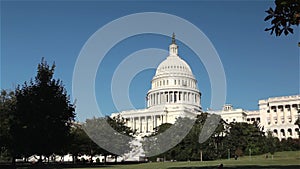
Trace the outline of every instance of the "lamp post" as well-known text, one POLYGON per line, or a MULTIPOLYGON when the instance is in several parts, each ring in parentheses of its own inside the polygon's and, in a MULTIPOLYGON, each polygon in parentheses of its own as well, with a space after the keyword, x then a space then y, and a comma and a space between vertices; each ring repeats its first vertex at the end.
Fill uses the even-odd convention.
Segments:
POLYGON ((203 157, 202 150, 200 150, 200 161, 202 162, 203 161, 202 158, 203 157))
POLYGON ((250 161, 251 159, 251 149, 250 147, 249 151, 250 161))

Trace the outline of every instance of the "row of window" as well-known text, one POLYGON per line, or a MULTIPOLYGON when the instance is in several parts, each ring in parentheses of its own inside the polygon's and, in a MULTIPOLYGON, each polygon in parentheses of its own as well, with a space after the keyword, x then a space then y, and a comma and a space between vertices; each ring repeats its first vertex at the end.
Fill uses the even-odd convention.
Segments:
POLYGON ((277 112, 277 110, 281 111, 282 113, 285 109, 287 111, 291 111, 291 108, 295 110, 298 110, 300 107, 300 105, 294 104, 290 105, 284 105, 286 106, 282 105, 276 106, 271 106, 271 107, 271 111, 270 110, 270 109, 266 111, 269 113, 270 113, 272 111, 273 112, 277 112))
POLYGON ((149 106, 164 103, 175 103, 181 101, 191 101, 195 103, 198 103, 198 96, 199 98, 201 97, 197 94, 192 93, 188 92, 180 92, 174 91, 176 92, 172 92, 158 93, 150 94, 148 100, 149 98, 149 103, 147 104, 151 105, 149 106))
POLYGON ((173 65, 175 66, 165 66, 161 68, 164 69, 170 69, 171 67, 171 69, 175 68, 179 69, 188 70, 185 66, 177 66, 173 65))
POLYGON ((260 118, 258 117, 256 118, 247 118, 248 123, 250 120, 251 122, 256 121, 260 122, 260 118))
MULTIPOLYGON (((287 116, 286 120, 282 115, 280 119, 282 124, 286 123, 284 122, 292 123, 292 119, 291 116, 287 116)), ((278 124, 278 120, 279 121, 277 117, 273 117, 274 123, 274 124, 278 124)), ((272 124, 271 123, 271 119, 272 118, 268 117, 267 118, 268 125, 272 124)), ((297 118, 297 115, 294 117, 297 118)))
MULTIPOLYGON (((173 83, 170 84, 171 85, 187 86, 189 87, 196 88, 196 82, 193 80, 181 80, 177 79, 179 80, 172 80, 173 83)), ((157 81, 154 83, 154 87, 158 87, 162 86, 169 85, 169 81, 170 80, 159 80, 161 81, 157 81)))
MULTIPOLYGON (((273 132, 275 136, 279 136, 279 134, 283 137, 285 137, 287 133, 287 136, 293 136, 293 132, 291 128, 288 128, 286 133, 284 129, 280 129, 280 134, 279 131, 276 129, 274 129, 273 132)), ((294 134, 298 134, 299 130, 299 128, 296 128, 294 132, 296 133, 294 134)))

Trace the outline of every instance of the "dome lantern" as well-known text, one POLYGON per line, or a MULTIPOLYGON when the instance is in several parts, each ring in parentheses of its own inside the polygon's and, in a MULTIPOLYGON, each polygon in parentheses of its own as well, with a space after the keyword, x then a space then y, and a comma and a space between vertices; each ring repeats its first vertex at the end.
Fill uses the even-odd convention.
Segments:
POLYGON ((172 42, 170 46, 169 47, 169 56, 177 56, 178 58, 178 47, 176 43, 175 37, 175 33, 173 33, 172 38, 172 42))

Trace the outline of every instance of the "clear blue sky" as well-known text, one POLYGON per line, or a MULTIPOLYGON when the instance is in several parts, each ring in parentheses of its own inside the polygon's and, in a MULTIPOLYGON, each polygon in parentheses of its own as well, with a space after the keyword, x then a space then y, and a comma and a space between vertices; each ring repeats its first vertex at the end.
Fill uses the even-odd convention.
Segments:
MULTIPOLYGON (((1 89, 13 89, 17 85, 29 80, 35 76, 37 65, 43 56, 50 63, 55 61, 57 68, 54 76, 62 80, 68 92, 72 97, 72 76, 75 63, 81 49, 90 36, 101 27, 110 22, 125 15, 141 12, 160 12, 172 14, 185 19, 192 23, 202 30, 211 41, 216 49, 224 66, 227 82, 227 98, 226 102, 248 110, 257 109, 258 100, 274 96, 293 95, 299 93, 299 48, 297 44, 299 40, 299 28, 295 29, 293 35, 279 37, 271 36, 263 30, 270 25, 262 20, 267 15, 264 11, 273 5, 273 1, 195 1, 183 2, 179 1, 147 2, 129 1, 125 2, 95 1, 66 1, 62 2, 54 1, 1 1, 1 89)), ((129 38, 116 45, 105 57, 98 70, 96 82, 96 92, 98 103, 102 112, 109 114, 116 111, 110 93, 111 77, 118 64, 127 56, 136 51, 146 48, 159 48, 167 50, 171 39, 165 36, 149 34, 145 34, 129 38)), ((180 48, 180 54, 190 65, 198 81, 198 86, 202 94, 202 105, 204 109, 210 107, 210 85, 207 73, 201 62, 187 46, 179 42, 180 48)), ((145 96, 150 87, 150 82, 156 70, 151 69, 140 73, 132 81, 129 89, 131 100, 136 108, 143 108, 145 104, 145 96)), ((169 35, 173 33, 172 28, 169 35)))

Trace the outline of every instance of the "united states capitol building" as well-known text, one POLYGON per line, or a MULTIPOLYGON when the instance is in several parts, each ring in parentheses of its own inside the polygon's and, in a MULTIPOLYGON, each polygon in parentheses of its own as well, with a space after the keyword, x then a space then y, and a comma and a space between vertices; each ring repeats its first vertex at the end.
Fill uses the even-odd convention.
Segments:
MULTIPOLYGON (((143 109, 131 110, 114 113, 110 116, 115 116, 119 115, 126 120, 126 125, 134 130, 136 130, 139 135, 148 135, 152 133, 157 126, 166 123, 174 123, 178 117, 188 117, 192 118, 203 112, 201 105, 201 93, 197 86, 197 81, 190 67, 178 54, 178 46, 176 43, 174 34, 173 33, 172 42, 169 47, 169 56, 157 67, 155 75, 151 82, 151 88, 146 95, 147 101, 147 108, 143 109)), ((211 110, 206 112, 221 115, 222 119, 228 123, 233 122, 242 122, 253 123, 254 121, 258 122, 264 131, 272 131, 274 136, 280 139, 291 137, 292 138, 298 138, 299 127, 294 124, 299 115, 298 112, 300 109, 300 95, 295 95, 291 96, 273 97, 258 101, 259 109, 256 111, 248 111, 240 108, 236 109, 231 105, 224 105, 223 110, 211 110)))

